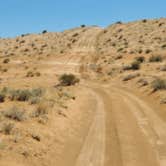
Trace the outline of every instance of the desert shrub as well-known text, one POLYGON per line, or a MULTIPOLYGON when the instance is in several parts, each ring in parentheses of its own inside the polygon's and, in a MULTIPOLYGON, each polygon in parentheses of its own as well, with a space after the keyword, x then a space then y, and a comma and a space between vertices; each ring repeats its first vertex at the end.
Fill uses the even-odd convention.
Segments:
POLYGON ((37 104, 41 101, 40 97, 32 97, 29 101, 30 104, 37 104))
POLYGON ((162 66, 158 69, 161 71, 166 71, 166 64, 162 66))
POLYGON ((82 26, 81 24, 81 28, 83 28, 87 26, 83 24, 82 26))
POLYGON ((79 82, 79 81, 78 77, 77 79, 75 75, 71 74, 64 74, 60 76, 59 79, 60 85, 65 86, 69 86, 74 85, 79 82))
POLYGON ((147 19, 143 19, 142 22, 145 23, 147 22, 147 19))
POLYGON ((43 30, 42 33, 43 34, 47 33, 47 30, 43 30))
POLYGON ((1 93, 6 94, 9 92, 9 88, 7 87, 3 87, 3 90, 2 88, 1 93))
POLYGON ((12 129, 13 131, 14 125, 14 124, 9 122, 5 122, 5 124, 4 122, 1 129, 1 133, 2 132, 7 135, 11 134, 12 129))
POLYGON ((39 76, 40 78, 41 74, 40 72, 36 72, 35 74, 38 78, 39 76))
POLYGON ((1 70, 3 72, 7 72, 8 70, 9 69, 5 68, 1 70))
POLYGON ((129 65, 125 65, 125 67, 124 65, 122 69, 125 70, 131 70, 131 66, 129 65))
POLYGON ((14 106, 14 107, 11 108, 3 112, 4 116, 6 117, 17 121, 21 121, 25 120, 26 116, 25 118, 25 111, 18 108, 14 106))
POLYGON ((34 73, 32 71, 28 71, 26 75, 26 77, 34 77, 34 73))
POLYGON ((166 80, 165 80, 159 78, 155 79, 152 83, 152 87, 154 91, 161 90, 166 90, 166 80))
POLYGON ((140 78, 137 82, 138 83, 142 86, 146 86, 150 83, 144 78, 140 78))
POLYGON ((138 57, 136 57, 135 60, 141 63, 143 63, 145 60, 146 59, 142 56, 138 57))
POLYGON ((135 61, 131 63, 131 68, 132 70, 136 70, 140 69, 140 62, 139 61, 135 61))
POLYGON ((151 53, 153 51, 149 49, 146 49, 145 52, 147 54, 151 53))
POLYGON ((116 51, 119 52, 120 52, 124 50, 124 48, 120 48, 116 51))
POLYGON ((9 63, 10 59, 8 58, 7 58, 3 60, 3 63, 9 63))
POLYGON ((37 89, 32 89, 31 92, 31 96, 36 97, 41 97, 44 92, 44 90, 40 88, 35 88, 37 89))
POLYGON ((122 22, 120 21, 118 21, 114 24, 122 24, 122 22))
POLYGON ((138 52, 140 54, 144 51, 141 49, 139 49, 138 52))
POLYGON ((115 57, 115 60, 122 59, 124 57, 121 55, 119 55, 115 57))
POLYGON ((124 81, 128 81, 137 77, 141 75, 139 73, 135 73, 133 74, 129 74, 125 76, 124 76, 122 80, 124 81))
POLYGON ((76 37, 79 36, 79 33, 74 33, 72 36, 72 37, 76 37))
POLYGON ((160 47, 164 49, 165 47, 166 49, 166 44, 164 44, 160 47))
POLYGON ((10 100, 14 101, 12 100, 21 101, 28 101, 32 98, 37 97, 41 97, 43 95, 44 91, 44 90, 40 88, 35 88, 37 89, 27 90, 29 89, 22 90, 18 89, 20 90, 11 90, 8 92, 9 94, 8 93, 10 100))
POLYGON ((10 93, 9 97, 13 102, 13 100, 22 101, 28 101, 31 96, 31 92, 28 90, 11 90, 10 93))
POLYGON ((162 62, 163 59, 162 56, 158 55, 154 56, 153 54, 149 59, 149 62, 162 62))
POLYGON ((6 97, 4 93, 0 92, 0 103, 1 103, 5 101, 5 97, 6 97))
POLYGON ((140 62, 138 61, 134 61, 129 65, 123 66, 123 70, 136 70, 140 69, 140 62))
POLYGON ((48 105, 45 103, 39 103, 39 104, 36 108, 36 109, 33 113, 33 117, 38 117, 43 115, 48 114, 48 105))

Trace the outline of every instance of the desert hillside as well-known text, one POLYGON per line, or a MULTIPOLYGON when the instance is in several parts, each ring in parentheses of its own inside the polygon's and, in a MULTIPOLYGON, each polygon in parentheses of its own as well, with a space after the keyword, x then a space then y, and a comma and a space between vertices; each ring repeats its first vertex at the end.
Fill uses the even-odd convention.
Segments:
POLYGON ((45 30, 39 34, 26 34, 13 38, 0 38, 0 166, 7 166, 107 166, 166 166, 166 18, 150 20, 143 20, 126 23, 118 22, 105 28, 81 25, 80 27, 60 32, 48 32, 45 30))

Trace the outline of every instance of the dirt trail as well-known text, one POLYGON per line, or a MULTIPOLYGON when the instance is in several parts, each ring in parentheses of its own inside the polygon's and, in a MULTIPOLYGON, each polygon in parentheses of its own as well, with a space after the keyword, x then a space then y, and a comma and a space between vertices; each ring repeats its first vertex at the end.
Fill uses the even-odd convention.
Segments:
MULTIPOLYGON (((71 162, 66 158, 70 158, 70 153, 63 154, 66 166, 73 166, 73 162, 75 166, 166 166, 166 126, 164 122, 156 115, 154 110, 150 108, 148 104, 143 101, 135 95, 115 85, 113 86, 104 86, 97 84, 84 82, 82 86, 87 87, 87 91, 91 91, 93 95, 92 96, 96 101, 96 109, 94 112, 94 117, 92 122, 87 131, 86 135, 82 135, 81 131, 79 136, 84 138, 84 140, 80 146, 80 150, 76 147, 77 151, 75 157, 71 162)), ((56 64, 60 63, 62 66, 58 69, 61 71, 66 72, 71 68, 71 72, 76 70, 74 69, 79 66, 78 61, 73 61, 72 56, 64 65, 59 62, 54 63, 56 64)), ((73 143, 72 146, 66 147, 72 149, 73 143)))

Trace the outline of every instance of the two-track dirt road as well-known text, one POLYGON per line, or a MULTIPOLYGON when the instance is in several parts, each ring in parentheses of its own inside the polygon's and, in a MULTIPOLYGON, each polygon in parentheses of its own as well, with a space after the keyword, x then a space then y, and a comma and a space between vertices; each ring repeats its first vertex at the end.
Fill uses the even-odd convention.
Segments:
MULTIPOLYGON (((110 85, 102 85, 89 82, 87 84, 86 80, 81 86, 87 87, 87 91, 91 91, 93 99, 94 97, 96 101, 93 120, 87 131, 85 136, 80 131, 80 137, 85 138, 81 145, 79 145, 79 149, 74 157, 70 155, 68 149, 64 155, 64 160, 60 166, 166 166, 166 126, 164 122, 160 119, 153 109, 153 105, 149 106, 150 105, 135 95, 114 84, 110 85)), ((79 63, 74 61, 71 59, 66 63, 60 65, 66 66, 61 68, 64 73, 66 69, 70 68, 72 72, 74 68, 71 64, 76 64, 78 65, 73 65, 78 67, 79 63)), ((66 147, 74 151, 74 150, 72 141, 71 146, 66 147)))

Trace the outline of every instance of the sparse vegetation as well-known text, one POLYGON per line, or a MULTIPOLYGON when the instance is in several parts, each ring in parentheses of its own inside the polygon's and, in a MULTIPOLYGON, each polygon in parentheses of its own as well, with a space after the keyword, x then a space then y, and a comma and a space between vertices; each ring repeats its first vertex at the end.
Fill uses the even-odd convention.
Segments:
POLYGON ((7 97, 12 101, 19 101, 23 102, 31 100, 33 98, 39 98, 43 95, 44 91, 43 89, 39 88, 29 89, 31 90, 27 89, 19 89, 13 90, 15 89, 9 89, 5 87, 5 88, 2 89, 0 93, 0 99, 1 99, 0 101, 3 102, 4 102, 5 97, 7 97))

